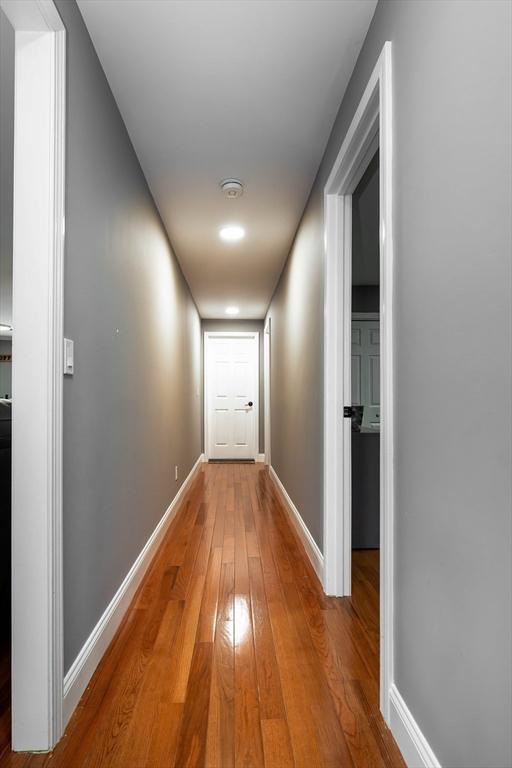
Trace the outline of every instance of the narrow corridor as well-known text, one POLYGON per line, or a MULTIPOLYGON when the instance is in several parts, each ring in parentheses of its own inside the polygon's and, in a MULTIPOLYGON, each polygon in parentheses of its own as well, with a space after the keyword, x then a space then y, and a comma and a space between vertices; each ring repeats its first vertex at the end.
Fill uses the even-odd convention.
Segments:
POLYGON ((21 767, 90 768, 97 766, 164 768, 191 766, 260 766, 312 768, 316 766, 389 766, 400 768, 404 763, 378 709, 378 552, 355 552, 353 599, 326 598, 288 522, 282 503, 263 464, 202 464, 111 647, 98 668, 59 745, 51 755, 5 754, 0 764, 21 767))

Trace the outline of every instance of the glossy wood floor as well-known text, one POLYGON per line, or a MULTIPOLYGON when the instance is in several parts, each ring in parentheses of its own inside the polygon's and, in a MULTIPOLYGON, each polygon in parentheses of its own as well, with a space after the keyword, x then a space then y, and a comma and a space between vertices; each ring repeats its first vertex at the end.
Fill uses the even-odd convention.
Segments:
POLYGON ((105 766, 128 768, 182 768, 186 766, 287 768, 405 766, 396 746, 378 711, 378 552, 354 552, 354 596, 349 599, 326 598, 288 522, 278 495, 263 465, 213 464, 202 467, 117 635, 92 680, 59 745, 51 755, 12 754, 5 743, 0 765, 18 768, 97 768, 105 766))

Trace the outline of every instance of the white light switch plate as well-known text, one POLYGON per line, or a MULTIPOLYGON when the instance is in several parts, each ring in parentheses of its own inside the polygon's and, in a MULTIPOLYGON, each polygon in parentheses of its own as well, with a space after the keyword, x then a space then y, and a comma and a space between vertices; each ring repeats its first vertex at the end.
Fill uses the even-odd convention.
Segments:
POLYGON ((65 338, 64 341, 64 375, 74 375, 74 344, 73 340, 65 338))

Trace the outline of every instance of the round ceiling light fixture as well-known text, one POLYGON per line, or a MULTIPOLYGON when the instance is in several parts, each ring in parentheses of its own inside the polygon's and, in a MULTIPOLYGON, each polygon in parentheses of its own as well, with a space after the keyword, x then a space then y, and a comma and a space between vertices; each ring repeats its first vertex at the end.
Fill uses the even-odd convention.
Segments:
POLYGON ((235 242, 241 240, 245 236, 245 232, 244 228, 239 225, 227 225, 222 227, 219 231, 219 235, 221 239, 227 242, 235 242))
POLYGON ((225 310, 225 314, 232 316, 239 314, 239 307, 237 306, 227 306, 225 310))
POLYGON ((235 199, 242 196, 244 189, 242 182, 240 180, 233 178, 229 178, 220 182, 220 187, 224 195, 229 199, 235 199))

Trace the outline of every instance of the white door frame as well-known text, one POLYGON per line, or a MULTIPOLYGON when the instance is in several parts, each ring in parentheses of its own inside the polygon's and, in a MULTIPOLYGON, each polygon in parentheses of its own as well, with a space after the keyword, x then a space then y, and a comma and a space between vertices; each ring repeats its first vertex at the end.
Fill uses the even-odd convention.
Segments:
POLYGON ((53 747, 62 734, 63 669, 62 636, 62 419, 65 105, 66 61, 65 57, 66 33, 53 0, 0 0, 0 5, 15 30, 15 82, 13 262, 13 330, 12 517, 12 746, 15 751, 47 750, 53 747))
POLYGON ((204 392, 204 456, 206 461, 210 460, 209 441, 209 426, 208 391, 209 344, 210 340, 214 338, 250 338, 254 340, 256 349, 255 381, 254 410, 254 430, 253 439, 254 453, 253 457, 256 462, 259 457, 259 358, 260 354, 259 341, 259 332, 255 331, 249 331, 245 332, 239 331, 234 332, 224 331, 212 332, 214 331, 204 331, 203 336, 204 340, 203 347, 204 392))
POLYGON ((342 596, 351 594, 351 483, 349 458, 351 451, 351 421, 343 418, 343 406, 351 404, 350 359, 351 351, 351 270, 352 266, 351 197, 373 154, 379 147, 380 195, 380 312, 381 336, 380 524, 380 707, 389 724, 389 692, 393 679, 393 592, 394 468, 394 362, 392 194, 392 96, 391 43, 386 41, 333 166, 324 190, 325 282, 324 393, 324 497, 325 589, 328 594, 342 596))
POLYGON ((264 448, 265 464, 271 467, 271 318, 267 316, 264 329, 264 448))

